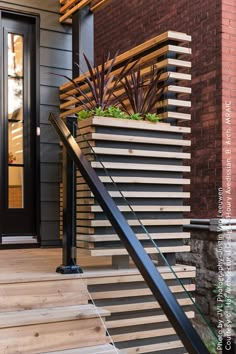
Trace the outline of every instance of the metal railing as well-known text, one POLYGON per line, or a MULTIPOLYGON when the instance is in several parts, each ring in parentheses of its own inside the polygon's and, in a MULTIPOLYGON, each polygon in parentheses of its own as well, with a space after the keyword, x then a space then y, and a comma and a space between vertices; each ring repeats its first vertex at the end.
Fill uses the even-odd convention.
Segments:
POLYGON ((81 151, 72 134, 60 117, 50 113, 49 121, 53 126, 66 149, 68 154, 79 170, 116 232, 120 239, 123 243, 136 266, 139 270, 148 286, 181 340, 189 354, 209 354, 209 353, 202 340, 171 292, 158 270, 155 266, 131 228, 102 183, 94 170, 81 151))

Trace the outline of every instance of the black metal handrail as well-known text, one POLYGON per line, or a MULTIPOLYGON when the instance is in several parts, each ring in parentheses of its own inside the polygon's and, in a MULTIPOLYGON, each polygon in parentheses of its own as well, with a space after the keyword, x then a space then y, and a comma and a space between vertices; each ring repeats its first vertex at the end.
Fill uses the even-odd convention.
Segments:
POLYGON ((148 286, 156 299, 184 345, 189 354, 209 354, 209 352, 188 318, 163 279, 157 268, 156 268, 140 242, 129 225, 95 172, 81 151, 73 136, 66 126, 62 119, 58 115, 50 114, 49 121, 52 124, 71 158, 77 167, 100 205, 101 206, 120 239, 123 243, 136 266, 139 270, 148 286))

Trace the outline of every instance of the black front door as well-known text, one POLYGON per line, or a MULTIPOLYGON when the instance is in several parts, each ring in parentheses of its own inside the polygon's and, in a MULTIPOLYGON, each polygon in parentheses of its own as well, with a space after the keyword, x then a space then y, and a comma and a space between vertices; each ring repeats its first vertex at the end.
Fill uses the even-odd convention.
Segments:
POLYGON ((0 236, 23 236, 36 235, 36 190, 37 186, 36 181, 36 105, 35 101, 36 93, 35 83, 36 75, 35 67, 36 57, 36 53, 35 22, 30 18, 14 14, 0 11, 0 63, 1 67, 0 76, 1 81, 0 98, 0 201, 0 236))

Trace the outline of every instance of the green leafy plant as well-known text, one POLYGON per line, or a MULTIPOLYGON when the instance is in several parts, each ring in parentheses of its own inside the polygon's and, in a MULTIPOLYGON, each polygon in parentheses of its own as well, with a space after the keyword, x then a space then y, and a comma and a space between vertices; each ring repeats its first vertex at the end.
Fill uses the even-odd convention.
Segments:
POLYGON ((108 117, 121 118, 128 118, 126 114, 122 111, 121 110, 119 107, 109 106, 105 112, 105 114, 104 115, 108 117))
POLYGON ((121 81, 122 86, 124 90, 124 93, 118 97, 116 97, 123 110, 128 114, 134 114, 139 113, 143 117, 147 117, 147 120, 153 121, 157 121, 157 116, 153 116, 156 112, 157 104, 160 100, 164 92, 165 87, 167 86, 166 81, 161 80, 161 76, 164 70, 156 69, 153 65, 150 72, 146 80, 142 72, 140 64, 138 67, 132 69, 130 75, 126 75, 121 81))
POLYGON ((160 121, 160 117, 155 113, 149 113, 145 115, 145 120, 149 120, 148 121, 156 123, 160 121))
POLYGON ((91 111, 86 110, 82 110, 78 113, 77 114, 79 120, 83 120, 89 118, 93 115, 93 112, 91 111))
POLYGON ((134 120, 143 120, 143 118, 140 113, 133 113, 129 115, 128 118, 134 120))

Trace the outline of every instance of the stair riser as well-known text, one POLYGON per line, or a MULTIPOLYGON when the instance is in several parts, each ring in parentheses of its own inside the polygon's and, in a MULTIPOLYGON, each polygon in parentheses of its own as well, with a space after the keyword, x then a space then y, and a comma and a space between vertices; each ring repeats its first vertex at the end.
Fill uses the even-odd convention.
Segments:
POLYGON ((54 281, 28 282, 8 284, 0 284, 0 312, 42 308, 46 308, 62 306, 67 306, 77 304, 88 304, 88 297, 87 288, 83 280, 77 278, 73 279, 54 281))
POLYGON ((6 354, 33 354, 66 349, 79 348, 104 344, 108 341, 107 340, 100 318, 85 319, 74 321, 66 321, 17 327, 0 329, 0 352, 6 354))

